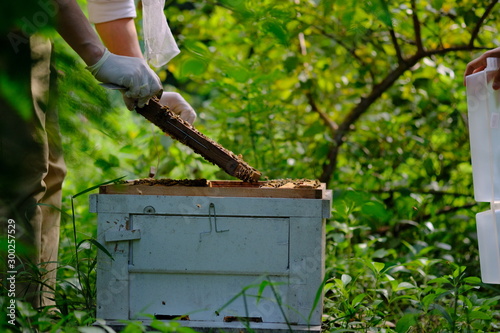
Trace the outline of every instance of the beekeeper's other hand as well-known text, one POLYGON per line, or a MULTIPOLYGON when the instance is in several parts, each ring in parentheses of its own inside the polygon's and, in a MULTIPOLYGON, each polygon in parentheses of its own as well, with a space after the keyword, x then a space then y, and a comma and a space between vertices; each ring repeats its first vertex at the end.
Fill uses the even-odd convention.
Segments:
MULTIPOLYGON (((464 85, 466 82, 465 77, 471 74, 484 70, 487 66, 487 58, 500 58, 500 47, 487 51, 477 58, 467 64, 466 70, 464 74, 464 85)), ((498 70, 491 74, 493 81, 493 88, 496 90, 500 89, 500 70, 498 70)), ((491 80, 491 77, 487 78, 491 80)))
POLYGON ((160 103, 169 107, 170 110, 175 114, 179 116, 184 120, 191 124, 194 122, 197 116, 195 111, 190 105, 179 93, 175 92, 163 92, 163 93, 160 99, 160 103))
POLYGON ((111 53, 106 49, 101 59, 96 64, 86 67, 94 76, 98 80, 104 83, 111 83, 125 87, 124 98, 128 107, 131 111, 136 106, 140 108, 147 104, 152 97, 158 95, 162 90, 161 81, 154 71, 148 66, 144 59, 134 57, 122 56, 111 53))

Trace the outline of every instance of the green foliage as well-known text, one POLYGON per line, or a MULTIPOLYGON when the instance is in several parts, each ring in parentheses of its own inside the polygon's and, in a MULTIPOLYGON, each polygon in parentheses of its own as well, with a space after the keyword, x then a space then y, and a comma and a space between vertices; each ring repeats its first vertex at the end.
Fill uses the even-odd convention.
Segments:
MULTIPOLYGON (((365 224, 375 217, 386 218, 387 212, 366 210, 362 208, 375 200, 367 198, 366 194, 352 191, 338 195, 334 209, 335 217, 327 226, 329 261, 327 265, 327 282, 325 286, 325 321, 332 332, 343 329, 355 331, 368 331, 376 329, 385 329, 390 332, 486 332, 498 329, 498 288, 481 283, 476 260, 472 263, 461 256, 471 256, 470 239, 463 237, 451 245, 452 238, 444 237, 451 232, 446 229, 437 230, 432 222, 420 223, 405 220, 390 228, 383 228, 377 225, 370 227, 365 224)), ((472 236, 475 230, 465 233, 472 236)), ((459 236, 454 232, 452 237, 459 236)))
MULTIPOLYGON (((334 216, 327 224, 327 248, 324 325, 330 332, 495 332, 500 328, 498 287, 480 283, 474 214, 488 208, 473 201, 466 105, 462 74, 468 62, 486 49, 497 47, 499 26, 491 5, 496 1, 476 0, 384 1, 336 0, 298 1, 193 1, 175 0, 167 1, 169 23, 183 52, 159 72, 167 90, 178 90, 199 113, 195 127, 248 161, 270 178, 319 178, 334 190, 334 216)), ((120 93, 101 89, 69 48, 56 37, 56 66, 59 78, 59 110, 69 173, 64 190, 67 197, 106 180, 124 176, 129 179, 147 177, 151 166, 157 167, 158 177, 226 179, 230 177, 182 145, 165 136, 139 116, 124 109, 120 93)), ((87 192, 74 201, 75 230, 69 218, 62 221, 58 300, 60 326, 76 327, 89 324, 93 317, 95 252, 95 216, 88 213, 87 192)), ((141 323, 129 323, 126 332, 143 332, 146 328, 141 323)), ((26 314, 26 318, 44 323, 48 313, 26 314)), ((182 329, 157 322, 157 330, 168 332, 182 329)), ((1 92, 9 91, 0 75, 1 92)), ((65 211, 71 211, 69 198, 64 200, 65 211)))

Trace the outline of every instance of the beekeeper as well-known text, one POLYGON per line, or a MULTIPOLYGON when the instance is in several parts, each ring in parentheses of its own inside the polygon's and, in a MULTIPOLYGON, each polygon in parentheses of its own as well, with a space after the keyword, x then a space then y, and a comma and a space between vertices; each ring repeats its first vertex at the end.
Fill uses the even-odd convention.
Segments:
MULTIPOLYGON (((162 92, 162 82, 143 58, 139 50, 133 20, 135 12, 132 1, 89 1, 89 11, 108 49, 101 41, 75 0, 37 0, 25 5, 36 9, 33 16, 7 22, 22 22, 19 26, 8 26, 9 32, 0 36, 0 80, 0 152, 0 234, 6 244, 13 240, 14 247, 1 250, 2 256, 0 279, 5 290, 11 291, 6 284, 5 273, 17 271, 14 286, 16 297, 29 301, 36 307, 54 304, 53 297, 57 267, 61 198, 61 190, 66 171, 62 153, 60 134, 51 86, 54 82, 54 74, 50 66, 51 43, 25 27, 43 28, 50 20, 41 20, 44 14, 47 18, 55 17, 58 32, 85 62, 88 69, 98 81, 123 86, 125 90, 123 94, 127 107, 144 106, 151 98, 162 92), (8 93, 5 83, 10 81, 18 89, 8 93), (16 255, 15 265, 9 259, 10 251, 16 255), (31 96, 31 100, 24 100, 18 96, 31 96)), ((179 94, 163 92, 162 101, 188 121, 193 122, 197 114, 179 94)), ((10 6, 8 1, 1 6, 10 6)))
MULTIPOLYGON (((96 29, 102 40, 110 52, 120 55, 134 57, 143 58, 143 54, 139 45, 134 19, 136 15, 136 8, 133 0, 88 0, 88 9, 90 21, 95 24, 96 29)), ((144 0, 141 2, 143 11, 143 26, 146 58, 149 63, 158 68, 163 66, 180 52, 172 36, 163 12, 165 0, 144 0)), ((186 121, 193 123, 196 118, 196 113, 180 94, 173 92, 163 92, 160 100, 162 104, 169 106, 170 110, 177 114, 186 121)), ((133 110, 133 103, 125 97, 125 102, 129 108, 133 110)))

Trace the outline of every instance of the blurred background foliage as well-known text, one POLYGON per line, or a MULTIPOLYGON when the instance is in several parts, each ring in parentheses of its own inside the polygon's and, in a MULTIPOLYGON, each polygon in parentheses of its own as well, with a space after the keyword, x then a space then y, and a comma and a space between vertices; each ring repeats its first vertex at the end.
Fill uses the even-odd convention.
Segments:
MULTIPOLYGON (((259 0, 211 0, 199 1, 167 0, 165 12, 182 53, 158 72, 167 90, 180 92, 198 113, 196 128, 243 158, 269 178, 316 178, 326 183, 334 192, 334 218, 328 222, 327 275, 333 279, 343 274, 367 279, 366 266, 353 263, 353 258, 369 258, 390 267, 406 266, 392 275, 403 281, 412 280, 419 286, 431 276, 450 274, 444 265, 428 265, 420 277, 411 274, 424 270, 407 268, 417 258, 441 259, 466 268, 470 276, 480 276, 474 215, 489 208, 475 202, 473 196, 467 122, 466 95, 462 77, 466 64, 485 50, 499 46, 498 1, 487 0, 369 0, 259 0)), ((96 184, 122 176, 130 179, 147 177, 151 166, 157 167, 157 178, 189 178, 230 179, 225 173, 159 131, 144 119, 123 107, 120 94, 100 88, 73 52, 56 36, 55 64, 59 78, 59 106, 66 158, 69 170, 64 189, 66 198, 96 184)), ((78 236, 82 239, 95 236, 95 216, 89 213, 85 195, 77 199, 78 236)), ((61 260, 71 260, 71 227, 68 219, 63 229, 61 260)), ((349 291, 354 295, 378 286, 367 283, 349 291)), ((480 289, 487 295, 496 295, 499 290, 491 286, 480 289)), ((406 305, 397 308, 400 318, 409 309, 406 305)), ((499 322, 496 311, 489 320, 499 322)), ((450 279, 461 275, 455 271, 450 279)))
MULTIPOLYGON (((376 200, 378 213, 383 212, 383 219, 376 216, 370 222, 374 230, 398 224, 403 218, 423 222, 429 219, 455 227, 459 221, 467 224, 478 209, 473 200, 468 140, 465 90, 462 76, 466 63, 485 50, 496 46, 497 25, 491 1, 346 1, 189 1, 173 0, 166 3, 166 14, 182 53, 158 72, 167 90, 178 91, 191 103, 198 113, 197 128, 246 160, 269 178, 319 178, 340 196, 347 190, 354 190, 365 200, 376 200)), ((227 179, 227 175, 180 144, 173 141, 136 114, 125 110, 118 93, 106 91, 95 83, 83 65, 60 39, 56 38, 56 65, 59 75, 59 107, 69 173, 65 188, 68 194, 75 193, 88 186, 121 176, 131 179, 147 177, 151 166, 158 167, 157 177, 227 179)))

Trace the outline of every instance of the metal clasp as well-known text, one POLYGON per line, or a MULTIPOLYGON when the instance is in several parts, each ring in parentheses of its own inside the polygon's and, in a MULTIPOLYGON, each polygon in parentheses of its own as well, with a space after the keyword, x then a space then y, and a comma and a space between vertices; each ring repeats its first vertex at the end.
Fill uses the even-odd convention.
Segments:
POLYGON ((219 233, 226 232, 230 230, 228 229, 222 230, 218 230, 217 225, 217 219, 215 209, 215 205, 212 203, 210 203, 209 208, 209 221, 211 226, 212 224, 212 217, 213 217, 215 229, 216 232, 219 233))
POLYGON ((215 209, 215 205, 213 203, 209 203, 209 211, 208 215, 209 219, 209 224, 210 228, 209 231, 203 232, 200 233, 200 237, 199 242, 203 241, 202 240, 202 236, 204 235, 211 234, 214 228, 216 233, 221 233, 229 231, 229 229, 219 230, 217 226, 217 217, 215 209))

